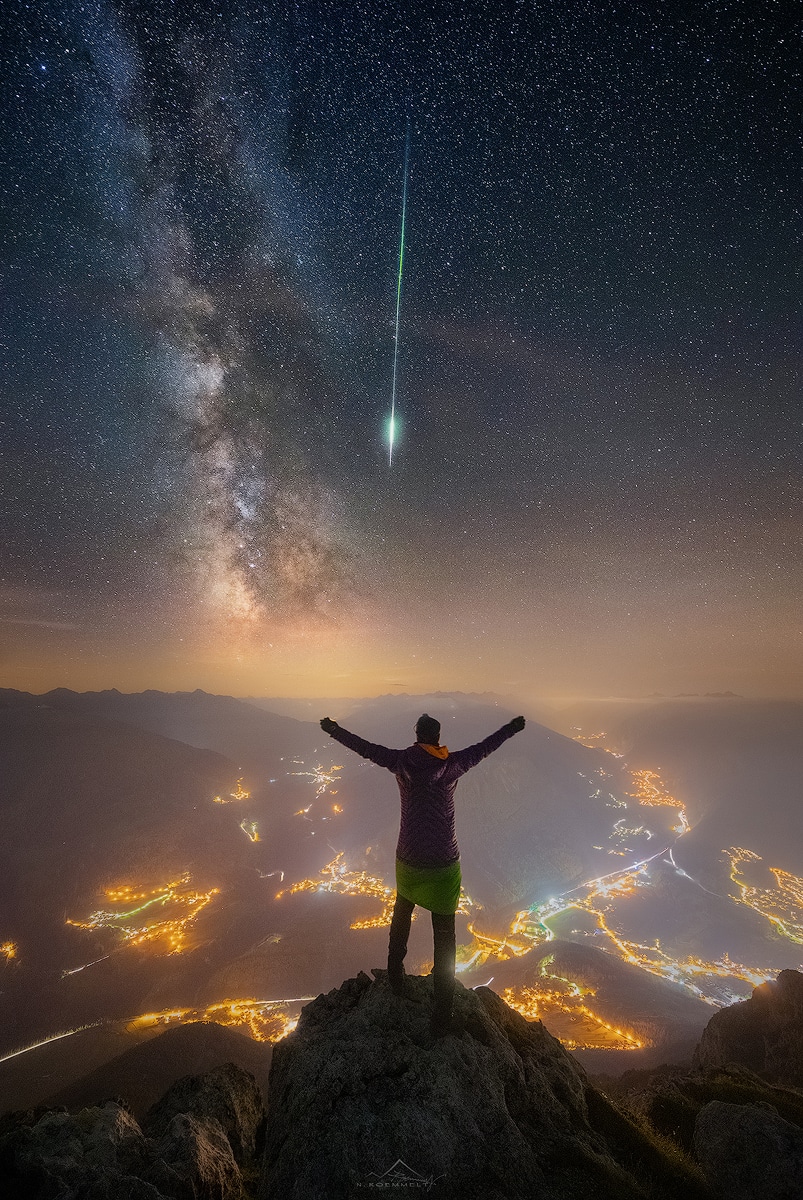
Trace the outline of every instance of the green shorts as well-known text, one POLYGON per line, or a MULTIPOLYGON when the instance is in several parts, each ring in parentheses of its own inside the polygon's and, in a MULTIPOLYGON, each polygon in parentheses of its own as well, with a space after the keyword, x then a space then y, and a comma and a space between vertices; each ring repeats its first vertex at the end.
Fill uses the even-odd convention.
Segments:
POLYGON ((436 867, 415 867, 396 859, 396 877, 397 893, 409 901, 434 913, 447 915, 455 913, 458 907, 461 885, 461 869, 459 860, 446 866, 436 867))

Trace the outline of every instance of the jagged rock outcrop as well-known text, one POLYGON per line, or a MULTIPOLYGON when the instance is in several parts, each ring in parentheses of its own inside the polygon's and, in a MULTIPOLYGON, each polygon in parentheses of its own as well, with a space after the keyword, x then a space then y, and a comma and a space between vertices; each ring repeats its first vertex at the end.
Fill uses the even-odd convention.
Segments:
POLYGON ((258 1140, 264 1132, 265 1108, 257 1081, 250 1073, 233 1063, 228 1063, 203 1075, 186 1077, 173 1084, 167 1092, 148 1112, 142 1122, 143 1131, 150 1136, 165 1136, 173 1120, 179 1114, 188 1114, 203 1124, 215 1122, 222 1128, 237 1162, 241 1164, 256 1154, 258 1140))
POLYGON ((741 1064, 767 1079, 803 1088, 803 974, 794 970, 782 970, 776 979, 756 987, 749 999, 722 1010, 712 1017, 703 1033, 694 1058, 695 1067, 718 1067, 730 1063, 741 1064))
POLYGON ((66 1110, 8 1114, 0 1120, 0 1173, 4 1200, 241 1200, 244 1194, 242 1168, 253 1173, 255 1151, 265 1115, 257 1080, 232 1063, 206 1074, 178 1081, 147 1116, 145 1133, 123 1101, 113 1100, 69 1114, 66 1110))
POLYGON ((242 1177, 232 1152, 232 1148, 219 1122, 213 1118, 202 1121, 186 1113, 179 1113, 173 1117, 163 1135, 156 1145, 155 1160, 145 1172, 146 1178, 156 1180, 163 1195, 180 1200, 239 1200, 243 1194, 242 1177))
POLYGON ((432 1186, 439 1197, 463 1200, 566 1200, 570 1197, 618 1200, 646 1196, 648 1179, 652 1197, 701 1196, 710 1194, 681 1162, 669 1163, 639 1128, 590 1087, 583 1070, 539 1022, 526 1022, 487 987, 472 991, 456 986, 454 1033, 436 1040, 430 1032, 431 978, 407 977, 405 997, 393 995, 381 971, 374 982, 363 973, 305 1007, 296 1031, 275 1047, 269 1085, 268 1126, 259 1200, 335 1200, 366 1195, 369 1188, 432 1186))
POLYGON ((694 1153, 718 1194, 731 1200, 795 1200, 803 1195, 803 1130, 782 1118, 772 1106, 763 1103, 740 1105, 711 1101, 699 1112, 694 1129, 694 1153))
POLYGON ((627 1093, 623 1100, 627 1110, 645 1121, 662 1136, 670 1139, 686 1152, 693 1153, 697 1120, 704 1108, 714 1102, 735 1106, 761 1106, 772 1109, 786 1121, 803 1130, 803 1095, 800 1091, 771 1084, 744 1067, 729 1065, 725 1067, 667 1074, 658 1073, 627 1093))
POLYGON ((4 1130, 0 1137, 0 1175, 7 1189, 3 1194, 18 1200, 36 1200, 53 1197, 76 1198, 89 1194, 102 1200, 124 1197, 128 1200, 163 1200, 164 1194, 146 1178, 155 1162, 155 1154, 149 1152, 143 1135, 134 1118, 114 1100, 81 1111, 77 1114, 49 1111, 40 1116, 32 1113, 28 1122, 22 1114, 11 1114, 3 1119, 4 1130), (15 1117, 19 1123, 12 1127, 15 1117))

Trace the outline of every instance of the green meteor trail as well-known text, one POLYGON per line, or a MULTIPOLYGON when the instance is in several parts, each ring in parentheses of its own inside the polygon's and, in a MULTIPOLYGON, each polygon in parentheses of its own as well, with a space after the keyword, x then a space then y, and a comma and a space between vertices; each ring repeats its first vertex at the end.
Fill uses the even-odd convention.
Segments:
POLYGON ((408 123, 406 136, 400 238, 396 300, 394 345, 391 412, 388 424, 388 434, 389 466, 393 465, 392 461, 396 430, 396 416, 395 418, 399 340, 400 304, 401 300, 404 250, 409 159, 410 137, 410 127, 408 123))

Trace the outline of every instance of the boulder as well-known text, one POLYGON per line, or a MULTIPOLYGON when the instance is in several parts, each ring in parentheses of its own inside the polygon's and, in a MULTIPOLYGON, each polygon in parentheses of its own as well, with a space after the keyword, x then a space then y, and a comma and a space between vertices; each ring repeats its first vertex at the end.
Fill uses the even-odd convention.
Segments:
POLYGON ((772 1106, 763 1103, 742 1105, 711 1101, 698 1114, 694 1130, 694 1154, 718 1194, 731 1200, 795 1200, 803 1195, 803 1130, 782 1118, 772 1106))
POLYGON ((695 1127, 700 1112, 713 1101, 734 1106, 769 1106, 785 1120, 803 1130, 803 1095, 800 1091, 771 1084, 746 1068, 731 1064, 724 1067, 687 1072, 657 1073, 627 1094, 624 1102, 628 1110, 639 1119, 645 1120, 661 1136, 669 1138, 687 1153, 693 1153, 695 1127))
POLYGON ((740 1064, 769 1080, 803 1088, 803 973, 793 970, 780 971, 777 979, 757 986, 749 999, 726 1008, 712 1016, 702 1035, 694 1057, 694 1066, 703 1068, 723 1066, 728 1063, 740 1064))
POLYGON ((150 1111, 145 1134, 124 1102, 113 1100, 75 1112, 45 1110, 8 1114, 0 1120, 0 1178, 3 1200, 241 1200, 244 1185, 238 1160, 253 1173, 254 1158, 265 1117, 260 1089, 254 1077, 231 1062, 206 1074, 180 1079, 150 1111))
POLYGON ((151 1183, 142 1178, 150 1158, 146 1140, 133 1117, 116 1102, 110 1101, 100 1106, 85 1109, 74 1115, 63 1112, 48 1112, 31 1122, 24 1115, 16 1125, 7 1118, 6 1130, 0 1138, 0 1175, 7 1189, 3 1195, 21 1200, 36 1200, 54 1197, 64 1200, 91 1195, 92 1200, 165 1200, 163 1194, 151 1183))
POLYGON ((236 1161, 241 1164, 257 1153, 257 1143, 264 1133, 265 1109, 260 1089, 253 1075, 233 1063, 227 1063, 203 1075, 185 1077, 176 1081, 159 1101, 149 1109, 143 1120, 143 1129, 149 1136, 160 1137, 166 1133, 174 1117, 180 1114, 190 1114, 202 1123, 217 1122, 227 1138, 236 1161))
POLYGON ((187 1113, 179 1113, 172 1118, 156 1149, 156 1159, 147 1173, 148 1178, 176 1200, 239 1200, 243 1193, 242 1176, 233 1155, 231 1146, 219 1122, 213 1118, 202 1121, 187 1113))

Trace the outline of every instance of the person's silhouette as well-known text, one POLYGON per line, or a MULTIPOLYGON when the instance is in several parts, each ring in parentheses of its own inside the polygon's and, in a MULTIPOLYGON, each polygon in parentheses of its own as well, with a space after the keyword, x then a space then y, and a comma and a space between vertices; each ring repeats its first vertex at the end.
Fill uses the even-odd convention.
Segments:
POLYGON ((524 717, 518 716, 481 742, 453 753, 439 744, 440 722, 425 713, 419 718, 415 728, 416 744, 400 751, 365 741, 327 717, 320 720, 321 728, 345 746, 396 775, 401 797, 401 822, 396 854, 397 893, 390 930, 388 961, 388 980, 395 992, 402 993, 405 959, 413 909, 418 905, 431 911, 434 947, 434 996, 433 1029, 437 1036, 448 1031, 451 1019, 455 961, 455 917, 461 888, 461 869, 454 823, 454 794, 458 779, 526 725, 524 717))

